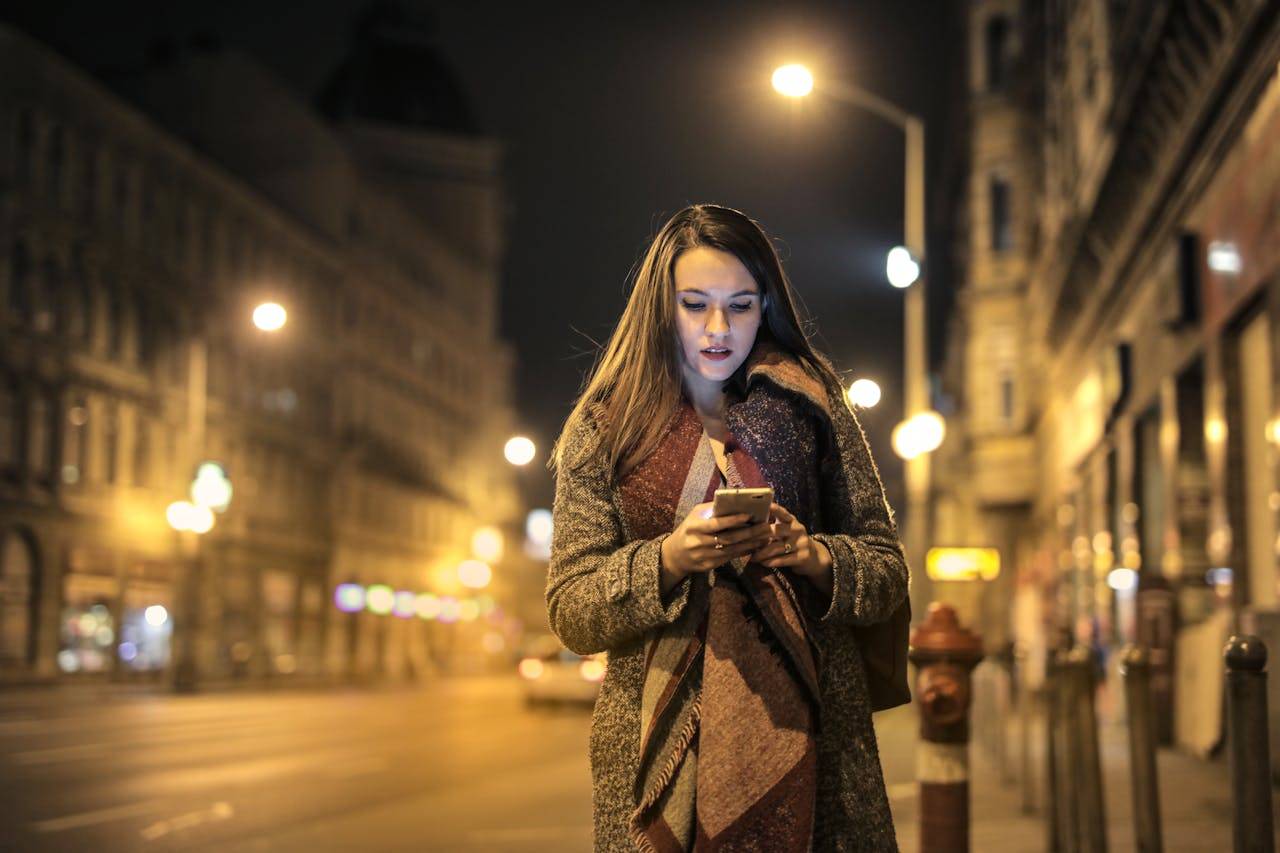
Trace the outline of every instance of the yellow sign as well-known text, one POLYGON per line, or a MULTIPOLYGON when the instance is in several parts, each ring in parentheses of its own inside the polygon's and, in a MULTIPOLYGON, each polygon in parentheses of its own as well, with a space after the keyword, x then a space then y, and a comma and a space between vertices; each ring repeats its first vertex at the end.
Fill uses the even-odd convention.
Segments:
POLYGON ((933 581, 948 581, 993 580, 998 577, 1000 570, 1000 558, 998 550, 993 548, 965 548, 944 547, 928 549, 926 559, 926 574, 933 581))

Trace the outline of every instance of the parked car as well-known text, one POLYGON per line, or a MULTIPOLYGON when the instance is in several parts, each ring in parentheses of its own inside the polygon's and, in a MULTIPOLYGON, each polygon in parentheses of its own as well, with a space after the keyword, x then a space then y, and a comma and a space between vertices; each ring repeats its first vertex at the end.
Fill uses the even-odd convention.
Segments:
POLYGON ((606 658, 603 653, 587 656, 578 655, 565 648, 554 636, 544 635, 526 644, 517 668, 523 687, 526 702, 530 705, 558 703, 575 703, 594 704, 605 674, 606 658))

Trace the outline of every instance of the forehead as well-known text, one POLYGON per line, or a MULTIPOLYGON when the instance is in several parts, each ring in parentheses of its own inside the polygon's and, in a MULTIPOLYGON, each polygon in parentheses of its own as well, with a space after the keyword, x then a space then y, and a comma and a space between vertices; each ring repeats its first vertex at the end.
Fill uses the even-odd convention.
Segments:
POLYGON ((728 252, 704 246, 698 246, 684 252, 677 258, 674 269, 674 275, 676 290, 697 290, 707 293, 724 291, 731 294, 743 291, 758 292, 758 288, 751 274, 738 258, 728 252))

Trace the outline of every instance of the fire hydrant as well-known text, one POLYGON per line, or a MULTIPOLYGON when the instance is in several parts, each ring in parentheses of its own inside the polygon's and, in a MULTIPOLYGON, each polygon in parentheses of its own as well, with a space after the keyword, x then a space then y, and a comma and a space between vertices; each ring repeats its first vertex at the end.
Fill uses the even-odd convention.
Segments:
POLYGON ((920 740, 917 749, 917 776, 920 786, 920 850, 924 853, 967 853, 969 849, 969 790, 968 777, 969 710, 971 702, 971 672, 984 655, 980 636, 960 626, 954 607, 935 601, 930 605, 925 620, 911 634, 909 659, 917 668, 915 693, 921 716, 920 740))

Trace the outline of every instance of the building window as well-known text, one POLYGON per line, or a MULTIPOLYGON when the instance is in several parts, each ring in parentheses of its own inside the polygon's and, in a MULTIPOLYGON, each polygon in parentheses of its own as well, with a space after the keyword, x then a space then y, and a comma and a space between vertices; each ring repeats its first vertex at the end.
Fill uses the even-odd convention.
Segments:
POLYGON ((88 285, 82 246, 77 246, 73 252, 69 278, 65 283, 63 314, 66 325, 66 333, 71 340, 78 342, 87 342, 91 340, 92 295, 88 285))
POLYGON ((13 470, 19 468, 19 437, 20 433, 19 414, 20 408, 15 388, 9 379, 0 379, 0 470, 13 470))
POLYGON ((89 409, 87 399, 81 395, 71 398, 67 413, 67 422, 64 436, 63 459, 61 478, 64 483, 75 484, 82 481, 87 471, 88 451, 88 431, 89 409))
POLYGON ((7 297, 7 308, 9 315, 24 324, 30 316, 30 255, 24 242, 18 242, 14 247, 10 260, 10 272, 7 297))
POLYGON ((45 391, 37 390, 30 399, 28 408, 27 453, 28 468, 37 478, 47 480, 51 476, 53 464, 53 425, 54 409, 45 391))
POLYGON ((139 412, 136 422, 136 431, 133 449, 133 464, 132 481, 135 486, 148 487, 153 485, 152 469, 150 451, 151 439, 154 433, 152 417, 139 412))
POLYGON ((90 147, 85 150, 81 174, 81 184, 80 203, 83 216, 87 219, 91 219, 96 215, 98 199, 98 183, 99 177, 97 152, 94 148, 90 147))
POLYGON ((66 170, 67 152, 66 130, 59 125, 53 129, 49 142, 47 171, 46 175, 47 183, 46 190, 50 199, 54 206, 61 206, 64 196, 64 186, 66 170))
POLYGON ((1011 424, 1014 419, 1014 381, 1012 375, 1006 374, 1000 378, 1000 414, 1002 421, 1006 424, 1011 424))
POLYGON ((1008 82, 1007 44, 1008 40, 1008 20, 1002 16, 995 16, 988 20, 985 31, 985 52, 986 86, 988 92, 997 92, 1003 90, 1008 82))
POLYGON ((1010 187, 1007 180, 997 177, 992 177, 990 185, 991 248, 995 251, 1004 251, 1012 248, 1012 230, 1010 204, 1010 187))
POLYGON ((32 302, 33 306, 32 326, 38 333, 48 333, 53 331, 57 323, 56 301, 60 294, 61 274, 56 261, 51 257, 45 260, 42 279, 34 289, 32 302))
POLYGON ((23 109, 18 112, 16 126, 16 146, 18 175, 19 179, 25 183, 29 183, 33 178, 36 143, 36 129, 34 116, 31 110, 23 109))
POLYGON ((119 407, 114 403, 109 403, 104 416, 103 454, 104 458, 104 478, 106 483, 115 484, 118 480, 118 455, 120 440, 120 414, 119 407))

